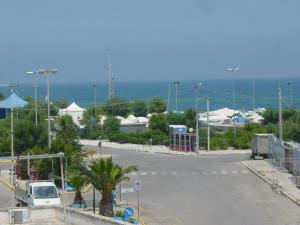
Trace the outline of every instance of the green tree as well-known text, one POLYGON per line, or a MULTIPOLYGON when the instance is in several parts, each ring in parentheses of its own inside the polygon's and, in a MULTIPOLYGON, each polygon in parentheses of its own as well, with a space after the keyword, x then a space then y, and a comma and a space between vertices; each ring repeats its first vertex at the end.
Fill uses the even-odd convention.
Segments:
POLYGON ((81 121, 81 124, 87 126, 91 124, 92 123, 98 123, 99 121, 100 116, 106 115, 105 114, 105 112, 102 106, 96 106, 96 119, 95 116, 95 108, 93 107, 88 107, 83 113, 83 117, 81 121))
POLYGON ((0 91, 0 100, 3 100, 4 98, 3 92, 2 94, 0 91))
POLYGON ((167 120, 168 124, 175 125, 181 125, 185 124, 185 121, 184 114, 175 112, 169 112, 167 115, 167 120))
POLYGON ((137 100, 132 103, 132 109, 134 116, 138 117, 142 116, 146 116, 147 114, 147 106, 145 102, 141 100, 137 100))
POLYGON ((183 115, 184 119, 184 124, 189 128, 195 128, 196 126, 196 112, 195 110, 190 108, 191 109, 187 109, 184 113, 183 115))
POLYGON ((75 169, 71 170, 68 177, 68 181, 71 183, 72 187, 75 192, 74 200, 73 203, 76 204, 81 204, 85 201, 84 200, 82 196, 82 191, 85 186, 86 186, 87 182, 87 181, 86 177, 81 175, 80 171, 79 171, 75 169))
POLYGON ((163 133, 167 133, 167 120, 165 116, 166 115, 160 114, 154 114, 150 119, 149 124, 149 128, 154 131, 156 131, 157 130, 162 132, 163 133))
POLYGON ((149 103, 149 112, 152 113, 162 113, 166 111, 166 104, 162 99, 158 98, 153 98, 149 103))
POLYGON ((129 181, 129 177, 127 176, 130 172, 137 171, 137 166, 131 166, 123 168, 117 164, 113 163, 112 159, 110 158, 108 159, 102 159, 93 161, 89 167, 89 169, 85 168, 81 168, 82 174, 87 178, 88 182, 92 184, 95 188, 95 189, 99 191, 101 195, 101 200, 99 206, 99 214, 105 216, 112 217, 114 216, 113 205, 113 198, 112 193, 116 186, 118 184, 123 181, 129 181))
POLYGON ((119 131, 120 129, 120 120, 114 117, 108 117, 104 122, 102 128, 103 130, 103 134, 109 137, 110 136, 119 131))
POLYGON ((45 122, 41 123, 39 123, 37 127, 34 122, 26 119, 22 119, 22 120, 15 121, 14 130, 14 135, 15 151, 19 153, 21 153, 25 151, 34 147, 42 147, 47 145, 48 139, 46 124, 45 122))
POLYGON ((105 103, 104 107, 104 111, 105 111, 107 115, 112 116, 119 116, 126 117, 130 112, 130 105, 128 102, 128 101, 118 98, 112 98, 105 103))

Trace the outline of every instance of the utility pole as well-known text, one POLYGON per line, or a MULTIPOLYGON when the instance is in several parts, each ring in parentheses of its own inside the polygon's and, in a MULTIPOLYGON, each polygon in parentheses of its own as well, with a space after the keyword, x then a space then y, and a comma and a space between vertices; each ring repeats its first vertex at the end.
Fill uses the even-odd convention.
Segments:
POLYGON ((171 86, 169 83, 168 95, 167 106, 167 111, 166 109, 167 113, 168 113, 170 109, 169 108, 170 100, 171 86))
POLYGON ((96 121, 96 88, 97 88, 96 84, 93 85, 94 91, 94 115, 96 121))
POLYGON ((255 81, 253 81, 252 86, 252 104, 253 114, 254 116, 255 108, 255 81))
POLYGON ((282 96, 280 84, 279 83, 278 92, 279 108, 279 115, 278 113, 279 119, 279 137, 281 141, 283 137, 282 119, 282 96))
MULTIPOLYGON (((11 164, 11 180, 13 188, 12 191, 12 210, 13 224, 15 224, 14 207, 15 209, 15 194, 16 196, 15 189, 15 177, 14 166, 15 168, 14 161, 14 122, 14 108, 12 104, 11 107, 11 133, 10 131, 11 139, 11 155, 12 159, 11 164)), ((9 86, 10 88, 10 92, 13 93, 13 90, 14 84, 11 83, 9 86)))
POLYGON ((37 85, 36 76, 35 76, 37 72, 35 71, 29 71, 25 73, 29 75, 34 75, 34 83, 33 85, 34 89, 35 105, 35 123, 37 127, 38 124, 38 113, 37 98, 37 85))
POLYGON ((233 119, 233 127, 234 139, 236 139, 236 126, 235 117, 234 119, 236 110, 235 97, 235 79, 234 75, 236 71, 237 72, 241 69, 237 68, 228 68, 227 71, 232 73, 233 81, 233 92, 232 90, 233 98, 233 106, 234 110, 233 119))
POLYGON ((195 109, 196 113, 196 148, 195 150, 198 154, 199 152, 199 117, 198 102, 198 98, 200 86, 203 84, 201 83, 197 83, 199 84, 193 84, 195 85, 196 99, 195 109))
POLYGON ((176 101, 175 109, 177 113, 178 110, 178 89, 179 81, 175 81, 174 83, 175 87, 175 103, 176 101))
POLYGON ((209 95, 207 95, 207 151, 210 151, 210 127, 209 112, 209 95))
POLYGON ((109 49, 108 62, 108 73, 107 77, 108 81, 108 99, 112 99, 114 96, 114 78, 112 69, 112 65, 110 57, 110 51, 109 49))
POLYGON ((292 83, 290 82, 287 84, 289 85, 290 93, 290 105, 292 108, 293 104, 293 90, 292 83))
POLYGON ((51 129, 50 112, 50 89, 49 84, 50 86, 49 75, 51 75, 55 74, 59 71, 56 69, 40 69, 36 71, 33 73, 37 73, 41 75, 45 75, 46 76, 47 92, 47 103, 48 121, 48 147, 50 150, 51 144, 51 129))

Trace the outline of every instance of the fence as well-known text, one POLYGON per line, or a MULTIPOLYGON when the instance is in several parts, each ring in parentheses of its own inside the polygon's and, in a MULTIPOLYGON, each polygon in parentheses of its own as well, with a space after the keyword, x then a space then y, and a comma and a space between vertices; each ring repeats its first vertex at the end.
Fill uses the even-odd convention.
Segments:
POLYGON ((268 139, 268 159, 272 162, 274 166, 279 168, 288 170, 293 176, 294 174, 294 180, 297 187, 300 187, 300 145, 296 143, 292 142, 285 142, 277 138, 273 135, 270 135, 268 139))

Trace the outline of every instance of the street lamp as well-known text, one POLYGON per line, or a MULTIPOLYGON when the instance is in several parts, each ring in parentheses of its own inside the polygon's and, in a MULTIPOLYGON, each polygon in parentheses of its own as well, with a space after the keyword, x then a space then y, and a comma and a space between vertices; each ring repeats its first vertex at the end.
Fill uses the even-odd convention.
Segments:
MULTIPOLYGON (((38 111, 37 104, 37 87, 36 76, 32 76, 34 77, 34 88, 35 104, 35 121, 37 127, 38 124, 38 114, 37 109, 38 111)), ((25 73, 28 75, 36 75, 36 71, 29 71, 25 73)))
POLYGON ((177 113, 178 107, 178 89, 179 81, 175 81, 174 83, 175 87, 175 91, 176 91, 175 95, 176 99, 176 107, 175 108, 177 113))
POLYGON ((198 98, 200 86, 202 85, 201 81, 200 83, 196 83, 194 84, 196 95, 196 102, 195 106, 196 116, 196 152, 199 153, 199 120, 198 103, 198 98))
POLYGON ((97 88, 96 84, 93 85, 94 91, 94 111, 95 121, 96 119, 96 88, 97 88))
POLYGON ((290 89, 290 105, 292 108, 293 102, 293 90, 292 83, 290 82, 288 82, 288 85, 290 89))
POLYGON ((51 144, 51 132, 50 115, 50 98, 49 81, 49 75, 52 75, 57 73, 59 71, 56 69, 40 69, 35 72, 41 75, 45 75, 46 76, 47 86, 47 102, 48 120, 48 147, 50 150, 51 144))
POLYGON ((236 109, 235 102, 235 80, 234 76, 235 72, 237 72, 241 69, 237 68, 228 68, 227 71, 232 73, 233 79, 233 109, 234 107, 233 121, 234 139, 236 139, 236 123, 234 118, 236 109))

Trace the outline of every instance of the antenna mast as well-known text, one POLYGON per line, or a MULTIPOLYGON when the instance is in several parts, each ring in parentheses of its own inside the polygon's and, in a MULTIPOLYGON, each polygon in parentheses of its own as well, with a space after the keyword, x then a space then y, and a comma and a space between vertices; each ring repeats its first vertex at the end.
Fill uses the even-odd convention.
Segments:
POLYGON ((110 99, 114 97, 114 78, 112 68, 112 66, 110 54, 110 49, 107 51, 109 51, 108 58, 108 81, 107 79, 108 83, 108 99, 110 99))

